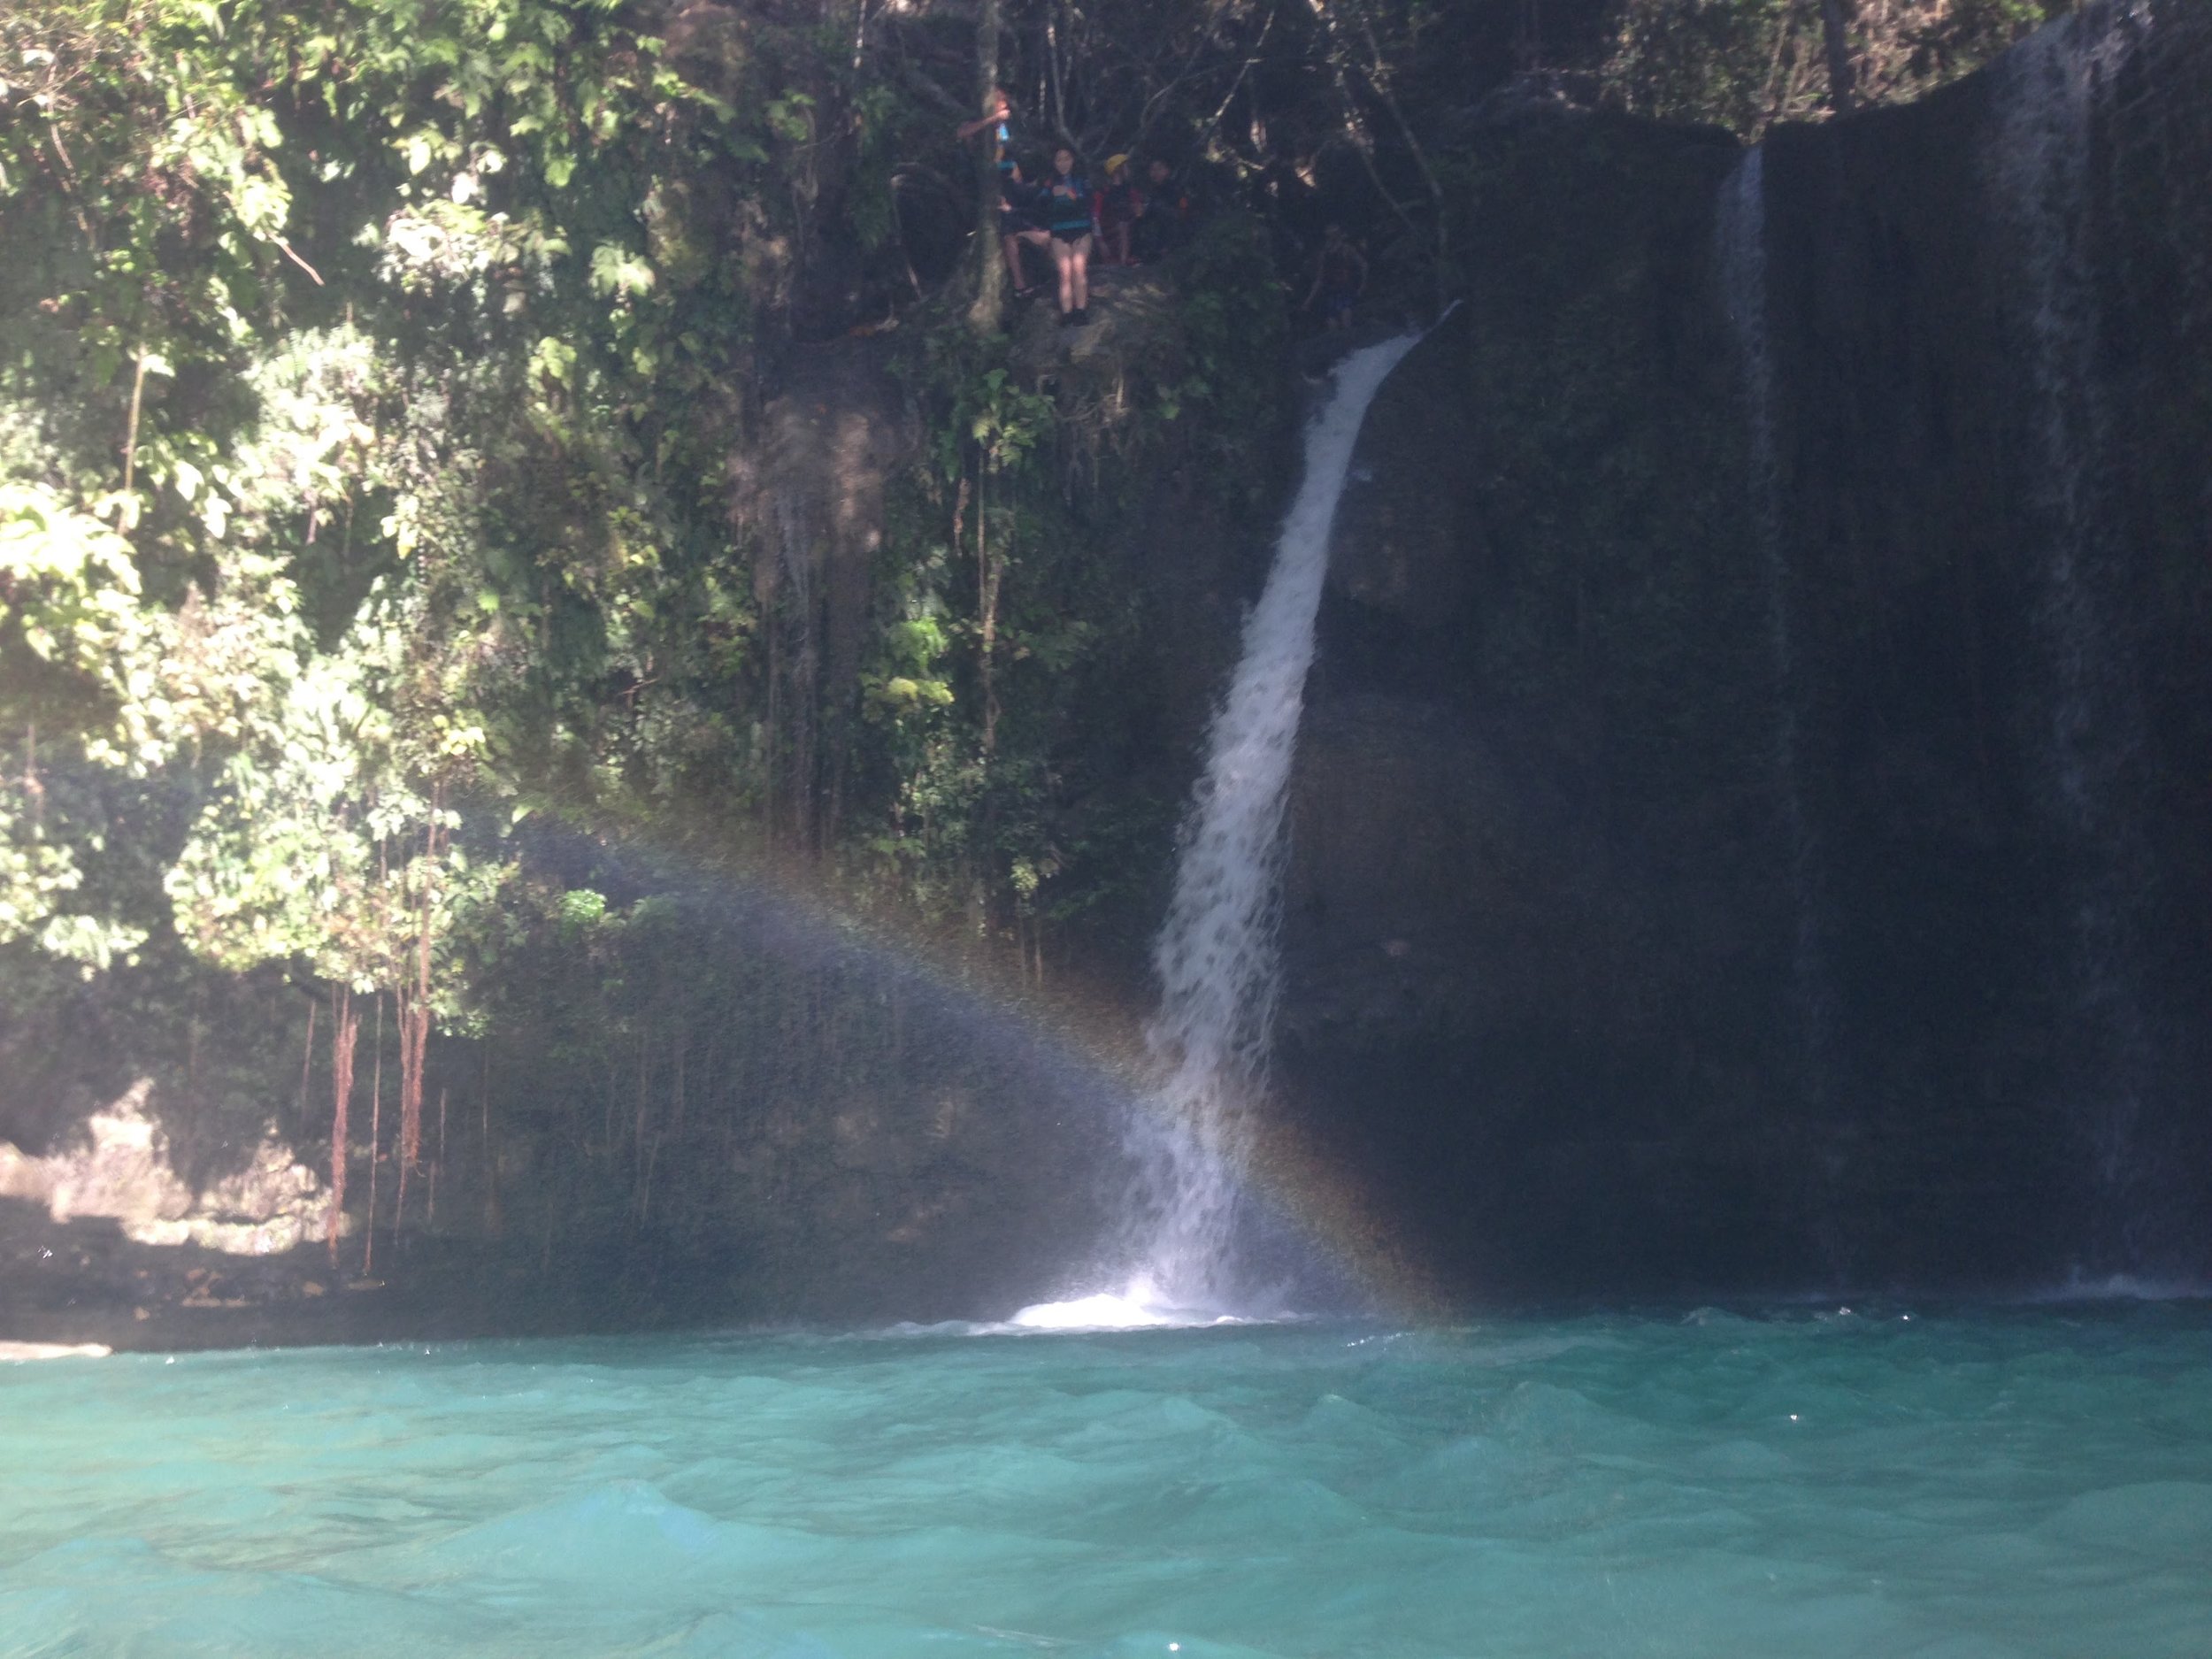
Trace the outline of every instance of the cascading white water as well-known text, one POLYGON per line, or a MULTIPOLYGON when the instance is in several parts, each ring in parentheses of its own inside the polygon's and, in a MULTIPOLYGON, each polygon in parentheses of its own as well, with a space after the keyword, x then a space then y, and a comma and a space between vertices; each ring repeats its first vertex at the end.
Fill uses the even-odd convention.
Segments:
POLYGON ((2108 420, 2099 373, 2100 324, 2091 254, 2094 128, 2115 78, 2154 15, 2144 0, 2108 0, 2047 27, 2008 56, 2000 76, 1989 170, 2001 221, 2010 230, 2024 294, 2024 320, 2045 547, 2039 627, 2053 672, 2049 784, 2055 814, 2078 857, 2075 912, 2075 1010, 2096 1072, 2078 1104, 2105 1201, 2101 1268, 2128 1265, 2137 1252, 2127 1236, 2137 1225, 2126 1201, 2151 1043, 2142 1010, 2136 933, 2148 853, 2124 786, 2147 742, 2139 689, 2133 682, 2130 647, 2108 591, 2107 566, 2114 557, 2098 495, 2108 420))
POLYGON ((1210 729, 1206 766, 1197 787, 1168 916, 1153 950, 1163 995, 1147 1038, 1164 1071, 1156 1112, 1143 1115, 1133 1133, 1144 1185, 1133 1219, 1134 1266, 1154 1297, 1175 1305, 1221 1308, 1236 1291, 1231 1256, 1240 1184, 1249 1151, 1251 1102, 1263 1075, 1279 985, 1278 918, 1288 786, 1335 515, 1367 409, 1383 381, 1419 338, 1408 334, 1356 351, 1343 361, 1306 432, 1302 484, 1283 526, 1265 588, 1245 626, 1240 664, 1210 729))
POLYGON ((1041 1327, 1143 1323, 1226 1312, 1240 1303, 1233 1248, 1252 1133, 1250 1108, 1263 1080, 1279 984, 1278 921, 1288 787, 1334 518, 1366 411, 1386 378, 1421 336, 1409 334, 1348 354, 1306 429, 1302 484, 1283 526, 1263 595, 1246 621, 1238 669, 1210 727, 1206 765, 1195 792, 1168 915, 1153 950, 1163 997, 1146 1034, 1160 1073, 1149 1108, 1133 1115, 1127 1142, 1137 1174, 1113 1256, 1113 1270, 1128 1277, 1124 1292, 1025 1310, 1016 1322, 1041 1327))

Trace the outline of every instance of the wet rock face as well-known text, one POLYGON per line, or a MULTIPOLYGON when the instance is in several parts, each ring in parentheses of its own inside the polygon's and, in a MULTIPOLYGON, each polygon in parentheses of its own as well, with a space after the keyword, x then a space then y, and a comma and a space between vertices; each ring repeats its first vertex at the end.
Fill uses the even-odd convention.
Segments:
POLYGON ((886 367, 887 342, 869 337, 791 349, 750 442, 733 453, 730 463, 731 516, 751 546, 754 595, 780 633, 778 657, 795 713, 791 828, 802 842, 812 840, 827 781, 840 776, 867 630, 874 559, 882 541, 886 489, 895 470, 912 457, 919 441, 918 424, 886 367))
POLYGON ((2078 106, 2022 111, 2023 72, 2001 65, 1916 106, 1770 136, 1764 162, 1765 313, 1776 377, 1774 545, 1761 540, 1738 355, 1723 311, 1713 207, 1737 154, 1705 137, 1594 117, 1492 134, 1484 200, 1458 242, 1483 249, 1465 308, 1411 357, 1376 404, 1344 505, 1298 778, 1279 1074, 1293 1110, 1386 1192, 1462 1286, 1474 1290, 2052 1279, 2072 1269, 2192 1271, 2212 1253, 2212 1058, 2199 1030, 2212 967, 2212 198, 2173 182, 2212 177, 2212 18, 2197 6, 2092 7, 2055 51, 2084 73, 2078 106), (2073 173, 2007 180, 2024 137, 2055 122, 2080 139, 2073 173))
POLYGON ((85 1217, 113 1221, 123 1237, 134 1244, 172 1247, 190 1244, 230 1256, 277 1256, 326 1237, 331 1197, 317 1172, 298 1162, 272 1130, 242 1166, 198 1191, 180 1177, 172 1163, 167 1138, 146 1112, 152 1080, 141 1079, 124 1096, 87 1120, 83 1143, 42 1157, 28 1157, 10 1143, 0 1142, 0 1196, 42 1204, 57 1226, 85 1217))
POLYGON ((1487 585, 1483 534, 1477 511, 1479 457, 1458 361, 1444 343, 1463 334, 1468 321, 1455 313, 1436 348, 1410 357, 1394 376, 1388 393, 1371 409, 1362 435, 1362 452, 1339 510, 1330 574, 1340 653, 1363 626, 1372 633, 1400 629, 1422 636, 1464 624, 1469 603, 1487 585))
MULTIPOLYGON (((41 1157, 0 1141, 0 1360, 77 1351, 89 1340, 103 1353, 111 1348, 239 1346, 272 1340, 325 1341, 388 1333, 390 1325, 356 1331, 352 1303, 375 1300, 337 1294, 359 1282, 335 1271, 325 1248, 331 1196, 318 1172, 300 1163, 273 1129, 222 1174, 196 1187, 178 1169, 174 1148, 157 1120, 157 1086, 142 1079, 41 1157)), ((342 1234, 357 1231, 344 1217, 342 1234)))
MULTIPOLYGON (((1122 418, 1134 399, 1152 400, 1181 377, 1185 355, 1180 299, 1172 283, 1157 272, 1093 265, 1089 278, 1091 296, 1087 321, 1079 326, 1063 324, 1050 276, 1034 298, 1022 303, 1012 326, 1012 361, 1018 373, 1033 382, 1046 382, 1111 424, 1122 418)), ((1041 255, 1032 254, 1032 272, 1042 263, 1041 255)))

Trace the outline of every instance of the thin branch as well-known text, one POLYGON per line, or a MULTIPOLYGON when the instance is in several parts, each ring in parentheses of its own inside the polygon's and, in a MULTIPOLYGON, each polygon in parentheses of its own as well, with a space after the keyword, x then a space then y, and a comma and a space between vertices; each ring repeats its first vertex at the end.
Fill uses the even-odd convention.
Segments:
POLYGON ((1308 0, 1308 4, 1322 25, 1330 43, 1329 63, 1342 107, 1344 122, 1355 150, 1378 193, 1409 231, 1417 234, 1419 227, 1404 205, 1398 202, 1383 180, 1372 157, 1372 142, 1361 118, 1344 62, 1344 55, 1333 14, 1325 0, 1308 0))
MULTIPOLYGON (((1210 43, 1210 35, 1202 31, 1179 68, 1147 99, 1141 111, 1135 136, 1131 144, 1132 153, 1140 148, 1156 119, 1165 99, 1189 79, 1200 56, 1210 43)), ((1271 10, 1270 21, 1271 26, 1273 13, 1271 10)))
POLYGON ((1245 82, 1250 69, 1260 60, 1279 12, 1279 7, 1271 7, 1257 39, 1239 69, 1208 125, 1208 131, 1217 130, 1225 116, 1231 104, 1245 82))
POLYGON ((148 353, 142 346, 137 357, 127 425, 123 489, 127 495, 133 488, 134 472, 134 455, 140 426, 143 385, 147 371, 148 353))
POLYGON ((1823 35, 1830 81, 1830 104, 1835 115, 1849 114, 1855 106, 1855 75, 1848 35, 1849 20, 1845 0, 1821 0, 1823 35))
POLYGON ((307 274, 317 286, 324 286, 324 280, 311 264, 305 261, 283 237, 277 237, 273 240, 280 250, 307 274))
POLYGON ((1440 311, 1446 303, 1448 224, 1444 190, 1414 130, 1387 84, 1387 68, 1370 21, 1364 13, 1357 13, 1362 31, 1367 42, 1373 65, 1366 73, 1371 87, 1391 114, 1430 194, 1435 218, 1437 302, 1440 311))

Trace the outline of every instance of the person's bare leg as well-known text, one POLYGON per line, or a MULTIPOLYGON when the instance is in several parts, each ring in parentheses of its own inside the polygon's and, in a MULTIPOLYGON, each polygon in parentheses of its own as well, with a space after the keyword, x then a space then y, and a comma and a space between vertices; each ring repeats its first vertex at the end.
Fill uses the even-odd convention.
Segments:
MULTIPOLYGON (((1036 247, 1045 252, 1048 264, 1055 261, 1053 251, 1054 242, 1049 234, 1043 230, 1032 227, 1019 233, 1018 240, 1021 243, 1036 247)), ((1031 284, 1033 290, 1038 285, 1031 284)))
POLYGON ((1018 293, 1025 287, 1020 251, 1020 237, 1017 233, 1008 232, 1002 234, 1002 256, 1012 289, 1018 293))
POLYGON ((1071 245, 1056 236, 1052 243, 1052 250, 1056 267, 1059 309, 1064 316, 1074 309, 1073 259, 1071 245))
POLYGON ((1080 311, 1087 309, 1087 268, 1090 248, 1090 238, 1087 236, 1069 245, 1069 264, 1074 309, 1080 311))

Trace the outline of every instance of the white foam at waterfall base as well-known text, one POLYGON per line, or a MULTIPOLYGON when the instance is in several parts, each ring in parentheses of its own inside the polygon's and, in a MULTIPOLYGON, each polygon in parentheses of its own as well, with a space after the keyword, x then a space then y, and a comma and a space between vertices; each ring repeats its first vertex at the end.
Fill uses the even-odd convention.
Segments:
POLYGON ((1017 1321, 1027 1328, 1116 1328, 1212 1322, 1252 1296, 1239 1281, 1233 1248, 1251 1139, 1250 1107, 1262 1083, 1279 980, 1277 932, 1287 788, 1335 514, 1366 411, 1385 379, 1420 337, 1411 334, 1353 351, 1343 359, 1307 428, 1302 486, 1286 518, 1266 585, 1244 628, 1240 664, 1210 728, 1206 764, 1193 803, 1171 906, 1153 954, 1163 997, 1147 1033, 1159 1077, 1148 1108, 1133 1115, 1127 1143, 1137 1173, 1112 1257, 1125 1289, 1025 1310, 1017 1321))
POLYGON ((1018 1311, 1003 1328, 1015 1332, 1090 1332, 1177 1328, 1249 1323, 1243 1319, 1211 1310, 1179 1308, 1162 1302, 1150 1282, 1139 1280, 1119 1294, 1102 1293, 1064 1301, 1036 1304, 1018 1311))

